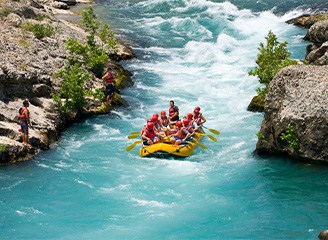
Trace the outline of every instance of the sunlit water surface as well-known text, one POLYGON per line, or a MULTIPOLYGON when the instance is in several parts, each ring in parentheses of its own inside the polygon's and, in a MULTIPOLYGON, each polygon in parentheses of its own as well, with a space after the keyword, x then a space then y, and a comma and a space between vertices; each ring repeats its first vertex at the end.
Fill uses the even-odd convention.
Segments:
POLYGON ((248 76, 247 72, 254 67, 258 46, 270 29, 277 35, 280 41, 288 40, 293 58, 304 58, 306 42, 302 40, 305 30, 285 24, 286 20, 312 10, 311 6, 324 7, 324 1, 242 1, 236 0, 231 2, 179 0, 107 1, 98 1, 95 10, 104 20, 108 20, 117 34, 130 42, 139 58, 122 64, 133 73, 134 86, 122 91, 123 96, 130 104, 129 108, 121 108, 108 115, 89 119, 68 129, 56 146, 52 150, 39 154, 34 160, 0 169, 0 239, 315 239, 320 231, 327 228, 328 211, 327 204, 327 168, 276 157, 260 158, 253 154, 263 114, 245 111, 259 84, 256 78, 248 76), (209 149, 196 148, 193 155, 185 159, 169 159, 139 158, 138 153, 139 145, 128 154, 124 149, 135 141, 126 139, 130 132, 138 130, 153 113, 168 109, 171 98, 175 100, 182 114, 186 114, 199 104, 207 121, 206 126, 222 131, 216 143, 207 138, 202 141, 209 149))

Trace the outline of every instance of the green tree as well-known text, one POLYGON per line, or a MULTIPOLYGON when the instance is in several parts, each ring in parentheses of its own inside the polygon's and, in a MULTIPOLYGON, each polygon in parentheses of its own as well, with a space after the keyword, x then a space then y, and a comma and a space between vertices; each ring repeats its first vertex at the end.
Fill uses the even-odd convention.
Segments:
POLYGON ((280 43, 277 39, 276 35, 270 30, 266 38, 265 36, 266 42, 266 46, 261 41, 259 48, 258 47, 259 52, 257 56, 256 63, 257 65, 254 70, 249 71, 249 75, 256 76, 258 77, 260 83, 265 85, 263 88, 258 88, 257 92, 259 96, 265 97, 268 85, 278 71, 286 66, 298 64, 295 60, 290 59, 291 54, 287 48, 287 41, 280 43))
POLYGON ((72 113, 80 111, 84 107, 85 103, 86 105, 84 84, 91 79, 91 74, 87 73, 82 69, 80 64, 76 64, 72 65, 68 65, 62 70, 56 73, 56 76, 63 79, 61 88, 59 94, 53 94, 53 98, 61 113, 65 117, 69 117, 72 113))
POLYGON ((72 61, 73 65, 76 62, 82 62, 86 68, 92 71, 96 76, 100 78, 104 71, 106 65, 109 60, 108 55, 106 51, 111 52, 116 52, 116 40, 113 32, 111 32, 109 28, 110 24, 104 24, 98 21, 96 15, 93 10, 94 9, 90 6, 82 11, 82 24, 88 34, 86 43, 84 44, 77 40, 78 39, 70 38, 67 40, 66 47, 70 53, 70 57, 69 61, 72 61), (104 45, 100 47, 96 40, 96 35, 98 34, 104 45))
POLYGON ((91 79, 92 75, 86 70, 89 70, 94 73, 97 77, 101 77, 104 71, 106 65, 109 60, 107 52, 116 52, 116 40, 114 37, 114 33, 109 30, 109 25, 99 22, 91 6, 82 11, 82 24, 88 34, 86 43, 82 43, 78 40, 72 37, 67 39, 66 44, 66 48, 68 51, 67 64, 63 69, 56 73, 56 76, 62 79, 62 85, 59 94, 53 94, 53 98, 60 111, 64 117, 68 117, 74 113, 80 111, 86 104, 85 95, 92 95, 98 98, 103 98, 104 94, 98 91, 86 90, 84 88, 85 83, 91 79), (100 41, 96 41, 98 35, 103 44, 102 46, 98 45, 100 41))

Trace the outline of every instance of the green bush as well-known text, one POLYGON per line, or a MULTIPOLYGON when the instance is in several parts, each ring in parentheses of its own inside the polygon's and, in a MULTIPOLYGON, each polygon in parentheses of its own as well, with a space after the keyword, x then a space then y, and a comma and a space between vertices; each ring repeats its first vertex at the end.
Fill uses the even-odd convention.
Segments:
POLYGON ((291 54, 287 48, 287 41, 280 43, 277 39, 276 35, 270 30, 266 38, 266 46, 261 41, 259 48, 258 47, 259 52, 257 56, 257 61, 256 59, 257 67, 253 70, 249 71, 249 75, 256 76, 258 77, 260 83, 264 84, 264 88, 260 88, 259 92, 265 96, 267 89, 268 85, 278 71, 286 66, 298 64, 295 60, 290 59, 291 54))
POLYGON ((47 24, 36 24, 29 22, 27 22, 23 24, 22 27, 24 30, 34 33, 35 37, 39 39, 41 39, 45 37, 49 37, 53 35, 55 31, 55 30, 51 25, 47 24))
POLYGON ((84 84, 91 79, 91 75, 83 70, 79 64, 73 65, 68 65, 62 70, 57 73, 56 72, 56 76, 63 79, 62 85, 59 94, 53 94, 54 100, 60 111, 62 115, 67 116, 71 115, 71 114, 80 110, 84 107, 86 103, 85 96, 84 84), (64 99, 64 101, 61 100, 64 99))
POLYGON ((62 115, 67 116, 82 109, 86 105, 85 95, 91 95, 99 99, 104 99, 104 93, 99 90, 93 91, 84 89, 84 84, 91 79, 91 75, 86 71, 88 70, 92 71, 96 76, 100 78, 104 71, 106 65, 109 59, 105 49, 115 51, 116 47, 116 41, 113 33, 109 31, 109 24, 103 24, 97 20, 97 17, 91 6, 82 11, 82 24, 85 28, 88 34, 86 43, 82 43, 78 40, 74 38, 67 39, 66 44, 66 48, 69 53, 67 57, 67 66, 56 74, 56 76, 63 79, 62 85, 59 93, 52 96, 62 115), (99 46, 96 40, 96 34, 98 34, 101 39, 107 39, 104 42, 104 48, 99 46))
POLYGON ((293 127, 289 124, 288 125, 286 131, 286 133, 282 133, 280 138, 283 140, 287 141, 288 146, 292 148, 292 149, 296 149, 297 148, 299 143, 297 137, 295 135, 295 131, 293 127))
POLYGON ((68 39, 66 43, 66 47, 70 53, 71 57, 70 61, 77 62, 75 61, 81 62, 91 71, 99 78, 104 74, 105 67, 109 60, 106 50, 109 51, 116 51, 116 40, 114 37, 114 33, 109 30, 109 25, 99 22, 96 15, 93 11, 93 9, 90 5, 89 7, 82 11, 82 24, 85 28, 88 33, 87 42, 84 44, 77 40, 72 38, 68 39), (97 32, 104 44, 103 48, 98 45, 95 38, 97 32))

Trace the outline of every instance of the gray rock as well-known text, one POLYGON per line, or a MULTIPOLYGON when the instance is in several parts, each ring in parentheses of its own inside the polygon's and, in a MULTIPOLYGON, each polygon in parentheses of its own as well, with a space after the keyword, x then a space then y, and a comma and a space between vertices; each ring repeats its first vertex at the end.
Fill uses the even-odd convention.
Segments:
POLYGON ((15 27, 19 27, 22 23, 22 18, 18 15, 14 13, 10 13, 6 18, 6 21, 11 25, 15 27))
POLYGON ((62 2, 68 5, 76 5, 77 3, 77 1, 75 0, 58 0, 56 1, 62 2))
POLYGON ((310 50, 305 59, 309 61, 309 63, 313 63, 316 65, 327 65, 327 61, 326 63, 327 57, 328 45, 328 41, 324 43, 319 47, 313 47, 313 45, 308 45, 310 46, 309 49, 310 50))
POLYGON ((69 9, 69 7, 66 3, 58 1, 54 1, 50 6, 58 9, 69 9))
POLYGON ((323 20, 325 21, 320 21, 311 26, 307 34, 310 41, 316 44, 321 44, 327 41, 328 41, 328 20, 323 20))
POLYGON ((258 153, 287 154, 298 159, 305 159, 323 161, 328 161, 328 66, 297 65, 285 68, 280 71, 270 83, 265 103, 264 118, 262 122, 261 131, 263 137, 259 138, 256 148, 258 153), (292 148, 288 142, 281 139, 282 134, 286 133, 288 125, 292 126, 294 130, 293 136, 298 140, 298 147, 292 148))

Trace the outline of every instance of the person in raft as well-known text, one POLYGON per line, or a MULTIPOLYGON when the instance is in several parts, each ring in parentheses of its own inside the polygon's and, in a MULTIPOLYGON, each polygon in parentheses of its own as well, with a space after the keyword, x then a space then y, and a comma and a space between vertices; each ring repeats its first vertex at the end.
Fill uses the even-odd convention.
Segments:
POLYGON ((201 127, 206 121, 206 120, 200 111, 201 108, 198 106, 196 106, 193 113, 193 125, 196 132, 200 126, 201 127))
POLYGON ((106 87, 105 92, 105 101, 109 101, 113 94, 116 90, 115 85, 114 87, 115 81, 115 80, 111 72, 109 66, 106 70, 106 72, 103 76, 102 79, 105 86, 106 87))
POLYGON ((160 115, 159 121, 163 129, 167 128, 169 124, 169 120, 167 116, 166 117, 166 113, 163 109, 163 111, 161 111, 161 117, 160 115))
POLYGON ((187 118, 184 118, 182 122, 183 122, 183 126, 185 127, 187 131, 191 133, 191 137, 192 136, 196 133, 195 132, 193 125, 193 116, 190 112, 188 115, 187 113, 187 118))
POLYGON ((191 140, 190 135, 191 137, 191 133, 187 131, 187 130, 184 126, 183 128, 183 123, 181 121, 177 121, 179 122, 176 122, 176 127, 177 125, 178 130, 175 134, 171 135, 171 143, 177 145, 179 145, 185 143, 185 141, 191 140))
POLYGON ((21 124, 22 137, 23 145, 24 145, 28 147, 32 146, 28 143, 29 139, 29 135, 28 137, 29 131, 29 125, 31 128, 29 109, 28 111, 29 103, 27 100, 24 100, 23 103, 23 107, 20 108, 19 112, 20 126, 21 124))
POLYGON ((146 145, 151 145, 160 142, 160 140, 162 136, 161 134, 156 132, 154 129, 154 123, 152 122, 148 122, 146 127, 142 135, 142 139, 144 140, 143 144, 146 145))
POLYGON ((174 101, 172 100, 170 101, 169 116, 169 120, 172 122, 179 121, 179 109, 178 107, 174 105, 174 101))

